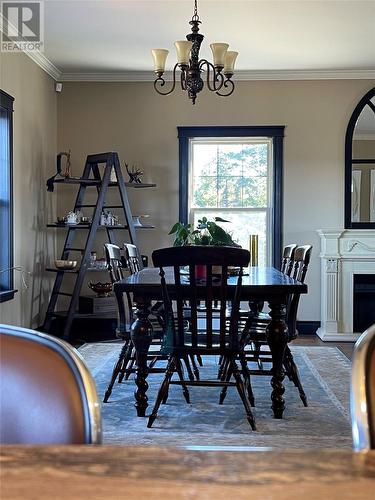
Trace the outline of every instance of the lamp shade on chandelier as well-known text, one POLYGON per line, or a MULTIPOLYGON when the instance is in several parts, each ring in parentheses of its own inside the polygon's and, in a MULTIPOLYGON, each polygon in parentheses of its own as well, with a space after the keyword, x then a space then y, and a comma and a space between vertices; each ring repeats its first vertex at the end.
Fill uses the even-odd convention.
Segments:
POLYGON ((206 84, 207 88, 218 95, 224 97, 231 95, 235 87, 232 79, 234 72, 234 67, 238 52, 228 50, 229 45, 226 43, 214 43, 210 44, 213 56, 213 64, 205 59, 200 59, 199 56, 200 47, 204 37, 199 31, 199 24, 201 24, 197 11, 197 0, 195 0, 194 13, 190 23, 192 32, 186 35, 186 40, 179 40, 174 43, 176 49, 177 61, 173 70, 173 81, 169 90, 164 90, 165 82, 163 76, 165 69, 166 62, 169 51, 165 49, 152 49, 152 53, 154 60, 154 70, 157 76, 154 82, 154 87, 157 92, 162 95, 167 95, 172 93, 176 88, 177 71, 180 70, 180 84, 183 91, 187 92, 188 96, 194 105, 198 94, 205 86, 203 78, 205 76, 206 84))

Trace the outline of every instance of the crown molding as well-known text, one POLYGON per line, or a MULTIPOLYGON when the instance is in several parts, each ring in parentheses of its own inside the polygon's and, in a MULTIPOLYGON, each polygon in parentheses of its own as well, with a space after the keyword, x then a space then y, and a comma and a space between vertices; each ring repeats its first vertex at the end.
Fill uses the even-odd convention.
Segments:
MULTIPOLYGON (((241 81, 270 80, 321 80, 344 79, 375 79, 375 70, 273 70, 256 71, 250 70, 240 70, 235 73, 234 81, 241 81)), ((82 82, 153 82, 155 78, 153 71, 126 71, 122 72, 62 72, 60 77, 61 81, 82 82)), ((172 81, 172 72, 166 72, 164 76, 166 81, 172 81)))
POLYGON ((62 76, 62 72, 45 56, 42 52, 36 51, 31 52, 25 51, 25 54, 31 59, 42 69, 50 76, 55 80, 59 80, 60 82, 62 76))
MULTIPOLYGON (((42 52, 38 51, 28 51, 26 48, 21 51, 28 56, 34 62, 50 76, 55 80, 59 80, 61 77, 61 72, 42 52)), ((3 32, 4 26, 4 16, 0 11, 0 32, 3 32)), ((16 31, 17 31, 16 27, 8 21, 8 24, 16 31)), ((8 52, 9 54, 13 54, 12 52, 8 52)), ((14 53, 19 53, 18 51, 14 53)))

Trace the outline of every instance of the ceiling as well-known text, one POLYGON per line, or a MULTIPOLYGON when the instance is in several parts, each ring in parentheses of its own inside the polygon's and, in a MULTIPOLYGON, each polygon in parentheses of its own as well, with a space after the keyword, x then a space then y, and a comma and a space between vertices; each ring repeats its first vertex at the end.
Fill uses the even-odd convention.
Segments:
MULTIPOLYGON (((201 33, 205 35, 201 55, 211 59, 209 42, 225 41, 230 44, 230 49, 239 51, 237 69, 244 71, 346 71, 375 70, 375 0, 296 0, 198 0, 198 11, 202 21, 201 33)), ((45 56, 64 74, 114 74, 132 72, 147 72, 152 76, 153 65, 150 48, 166 48, 170 50, 167 66, 171 69, 175 61, 174 41, 184 38, 190 30, 189 21, 193 12, 194 0, 45 0, 45 56)))

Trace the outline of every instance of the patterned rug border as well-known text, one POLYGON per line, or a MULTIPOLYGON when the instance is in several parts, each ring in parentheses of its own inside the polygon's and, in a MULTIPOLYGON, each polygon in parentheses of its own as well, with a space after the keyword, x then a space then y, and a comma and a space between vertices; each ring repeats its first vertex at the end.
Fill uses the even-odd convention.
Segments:
MULTIPOLYGON (((177 391, 171 394, 171 400, 152 429, 147 429, 145 419, 135 419, 134 396, 134 379, 116 386, 109 403, 102 405, 105 444, 119 444, 175 446, 240 446, 283 448, 351 448, 351 438, 349 412, 349 397, 350 361, 336 346, 290 346, 299 365, 304 386, 309 392, 309 407, 304 409, 298 397, 298 393, 289 380, 285 379, 287 409, 283 420, 274 420, 268 399, 269 381, 266 377, 255 377, 254 384, 257 404, 254 410, 256 418, 259 424, 257 433, 248 433, 247 422, 242 420, 242 408, 235 399, 236 394, 229 398, 224 407, 218 407, 216 399, 198 391, 192 405, 185 406, 181 394, 177 391), (205 406, 207 413, 202 411, 205 406)), ((82 344, 79 350, 96 381, 100 398, 102 398, 110 377, 111 372, 122 345, 121 340, 82 344)), ((149 410, 150 411, 159 381, 154 374, 148 379, 150 386, 149 410)), ((215 361, 208 360, 205 364, 206 370, 210 370, 215 361)))

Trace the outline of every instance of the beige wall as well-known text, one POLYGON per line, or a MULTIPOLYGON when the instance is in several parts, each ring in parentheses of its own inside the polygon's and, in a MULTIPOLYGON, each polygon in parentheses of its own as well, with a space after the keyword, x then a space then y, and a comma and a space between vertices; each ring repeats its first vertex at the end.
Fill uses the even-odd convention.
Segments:
MULTIPOLYGON (((178 217, 178 153, 177 126, 190 125, 285 125, 284 222, 284 242, 313 243, 314 255, 308 276, 309 294, 301 301, 300 320, 320 320, 320 266, 319 259, 320 243, 316 230, 320 228, 342 228, 344 223, 344 139, 347 122, 357 102, 372 86, 372 81, 263 81, 238 83, 235 94, 227 99, 205 94, 199 96, 195 107, 179 92, 163 98, 154 92, 151 83, 64 83, 63 93, 58 97, 58 149, 63 150, 72 149, 74 175, 81 174, 86 154, 111 150, 119 152, 121 162, 136 163, 145 171, 144 180, 154 181, 159 185, 155 190, 130 192, 133 213, 149 213, 158 229, 152 232, 138 232, 141 251, 150 255, 153 249, 169 244, 168 230, 178 217)), ((59 212, 70 208, 74 197, 65 192, 59 195, 59 212)))
POLYGON ((27 327, 40 325, 50 292, 50 278, 44 271, 48 253, 54 255, 54 234, 46 231, 45 224, 49 215, 55 212, 56 196, 47 194, 45 186, 46 178, 52 175, 55 169, 57 114, 56 97, 53 80, 28 57, 23 54, 8 54, 0 53, 0 88, 14 97, 14 141, 13 145, 14 155, 14 264, 21 266, 32 274, 27 279, 29 286, 27 290, 22 287, 19 273, 15 273, 15 287, 19 290, 13 300, 0 305, 0 322, 19 325, 27 327))

